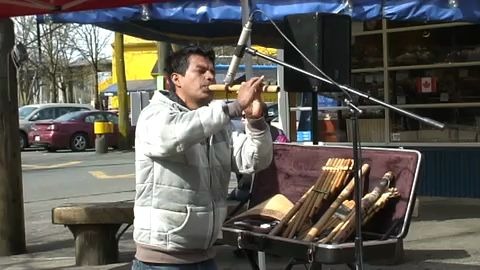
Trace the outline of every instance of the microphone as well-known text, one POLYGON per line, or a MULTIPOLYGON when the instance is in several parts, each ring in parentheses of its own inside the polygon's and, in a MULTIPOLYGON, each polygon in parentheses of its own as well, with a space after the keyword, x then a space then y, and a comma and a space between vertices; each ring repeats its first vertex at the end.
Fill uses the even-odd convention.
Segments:
POLYGON ((242 57, 243 57, 248 39, 250 35, 252 27, 252 18, 249 18, 249 19, 243 28, 240 36, 233 56, 227 72, 226 76, 224 80, 225 85, 230 85, 233 81, 242 57))

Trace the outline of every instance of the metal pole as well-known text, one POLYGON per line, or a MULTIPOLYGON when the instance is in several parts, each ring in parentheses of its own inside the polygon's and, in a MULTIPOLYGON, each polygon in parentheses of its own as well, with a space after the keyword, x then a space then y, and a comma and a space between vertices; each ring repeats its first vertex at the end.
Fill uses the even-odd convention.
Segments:
POLYGON ((165 88, 165 76, 164 72, 166 64, 166 59, 170 52, 171 44, 167 42, 160 41, 158 42, 157 43, 157 73, 158 71, 157 78, 157 89, 160 90, 168 90, 166 89, 165 88))
POLYGON ((363 270, 363 247, 362 228, 363 214, 362 210, 361 205, 362 196, 363 192, 361 184, 361 176, 360 174, 361 162, 359 150, 360 142, 359 143, 358 122, 358 112, 352 109, 352 126, 351 126, 353 134, 352 139, 352 144, 354 163, 354 190, 355 212, 355 254, 355 270, 363 270))

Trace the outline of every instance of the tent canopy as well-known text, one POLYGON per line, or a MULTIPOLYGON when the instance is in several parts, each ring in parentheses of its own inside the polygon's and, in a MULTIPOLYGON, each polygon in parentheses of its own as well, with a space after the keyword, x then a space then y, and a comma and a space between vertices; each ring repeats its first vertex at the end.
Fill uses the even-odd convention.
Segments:
MULTIPOLYGON (((92 11, 76 12, 56 14, 52 16, 54 22, 92 23, 107 29, 146 39, 168 41, 176 43, 187 43, 234 44, 241 30, 241 0, 192 1, 178 0, 176 1, 165 1, 142 5, 92 11)), ((255 14, 252 35, 253 42, 257 44, 279 47, 278 42, 280 38, 270 23, 270 18, 281 26, 286 15, 316 12, 325 13, 348 14, 355 20, 364 21, 385 18, 389 20, 405 20, 426 22, 437 21, 455 21, 480 22, 480 1, 437 0, 309 0, 250 0, 250 9, 263 11, 255 14)))
POLYGON ((0 18, 29 15, 61 12, 85 10, 100 9, 116 7, 139 4, 155 2, 159 2, 162 0, 87 0, 0 0, 0 18))

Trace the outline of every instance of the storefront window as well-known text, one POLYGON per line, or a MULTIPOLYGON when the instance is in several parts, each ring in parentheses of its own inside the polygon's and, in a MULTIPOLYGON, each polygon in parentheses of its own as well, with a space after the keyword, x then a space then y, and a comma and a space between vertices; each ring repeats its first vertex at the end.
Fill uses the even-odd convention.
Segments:
POLYGON ((453 27, 425 29, 388 33, 389 53, 389 66, 407 66, 446 63, 452 63, 476 61, 480 61, 480 36, 471 33, 477 33, 480 29, 478 25, 465 25, 452 28, 453 27))
POLYGON ((379 34, 367 35, 356 36, 352 37, 352 56, 351 61, 352 69, 383 67, 382 42, 382 36, 380 32, 379 34))
MULTIPOLYGON (((360 142, 385 142, 385 116, 383 108, 364 108, 361 115, 359 115, 358 125, 359 137, 360 142)), ((347 140, 350 142, 353 138, 353 129, 351 117, 351 113, 347 111, 344 114, 346 121, 347 140)))
POLYGON ((480 67, 475 66, 470 67, 448 68, 422 69, 412 70, 390 71, 390 103, 395 104, 425 104, 448 103, 480 102, 480 93, 479 89, 480 83, 480 67))
MULTIPOLYGON (((374 102, 353 96, 363 112, 358 122, 361 142, 386 143, 479 143, 480 121, 480 35, 476 35, 480 29, 480 25, 457 22, 453 23, 393 22, 371 21, 369 22, 353 22, 352 27, 352 70, 350 86, 377 99, 422 116, 444 123, 446 127, 440 130, 403 115, 393 110, 386 114, 386 109, 374 102)), ((337 98, 338 104, 334 109, 319 112, 319 128, 321 141, 351 142, 352 138, 350 112, 343 102, 344 96, 337 98)), ((298 133, 305 133, 311 131, 310 112, 298 112, 298 133)), ((311 106, 311 102, 306 100, 304 96, 298 106, 311 106)))
MULTIPOLYGON (((373 73, 356 73, 351 75, 352 81, 352 85, 354 89, 358 90, 367 94, 370 96, 383 101, 384 99, 384 77, 383 72, 377 72, 373 73)), ((378 105, 368 100, 361 98, 357 100, 359 105, 378 105)))
POLYGON ((406 110, 424 117, 427 117, 445 124, 446 128, 440 130, 424 124, 416 120, 397 114, 391 114, 391 136, 390 140, 393 142, 479 142, 478 137, 480 129, 480 108, 472 107, 467 107, 463 108, 406 108, 406 110))

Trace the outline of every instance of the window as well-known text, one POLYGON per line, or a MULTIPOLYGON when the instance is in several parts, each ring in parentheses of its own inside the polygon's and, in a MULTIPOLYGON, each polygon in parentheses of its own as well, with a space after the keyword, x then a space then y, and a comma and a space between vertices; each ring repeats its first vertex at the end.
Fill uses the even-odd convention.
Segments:
POLYGON ((86 110, 85 108, 79 107, 60 107, 56 108, 56 116, 58 117, 70 112, 73 112, 82 110, 86 110))
POLYGON ((118 124, 118 117, 112 114, 105 114, 105 116, 107 120, 108 121, 113 123, 114 124, 118 124))
MULTIPOLYGON (((388 143, 476 143, 480 142, 480 36, 476 34, 480 31, 480 25, 460 22, 450 23, 392 22, 391 21, 352 22, 352 69, 350 84, 353 88, 380 100, 405 110, 446 124, 445 130, 439 130, 392 110, 388 110, 369 100, 358 98, 358 103, 363 112, 359 117, 359 129, 361 142, 388 143)), ((350 113, 339 97, 337 107, 332 108, 319 104, 318 123, 319 132, 335 133, 336 137, 330 141, 345 142, 351 140, 350 113)), ((310 119, 311 99, 305 99, 309 94, 288 94, 297 105, 290 117, 297 120, 297 135, 310 132, 311 126, 310 119)), ((320 141, 329 141, 327 137, 319 136, 320 141)))
POLYGON ((35 110, 39 107, 31 106, 24 106, 19 108, 19 117, 20 119, 24 119, 28 116, 35 110))
POLYGON ((55 117, 55 108, 43 108, 45 109, 40 109, 36 114, 35 113, 31 119, 31 121, 45 120, 54 119, 55 117))
POLYGON ((106 120, 103 114, 99 113, 93 113, 95 114, 91 114, 85 117, 85 122, 88 123, 94 123, 96 121, 106 121, 106 120))

